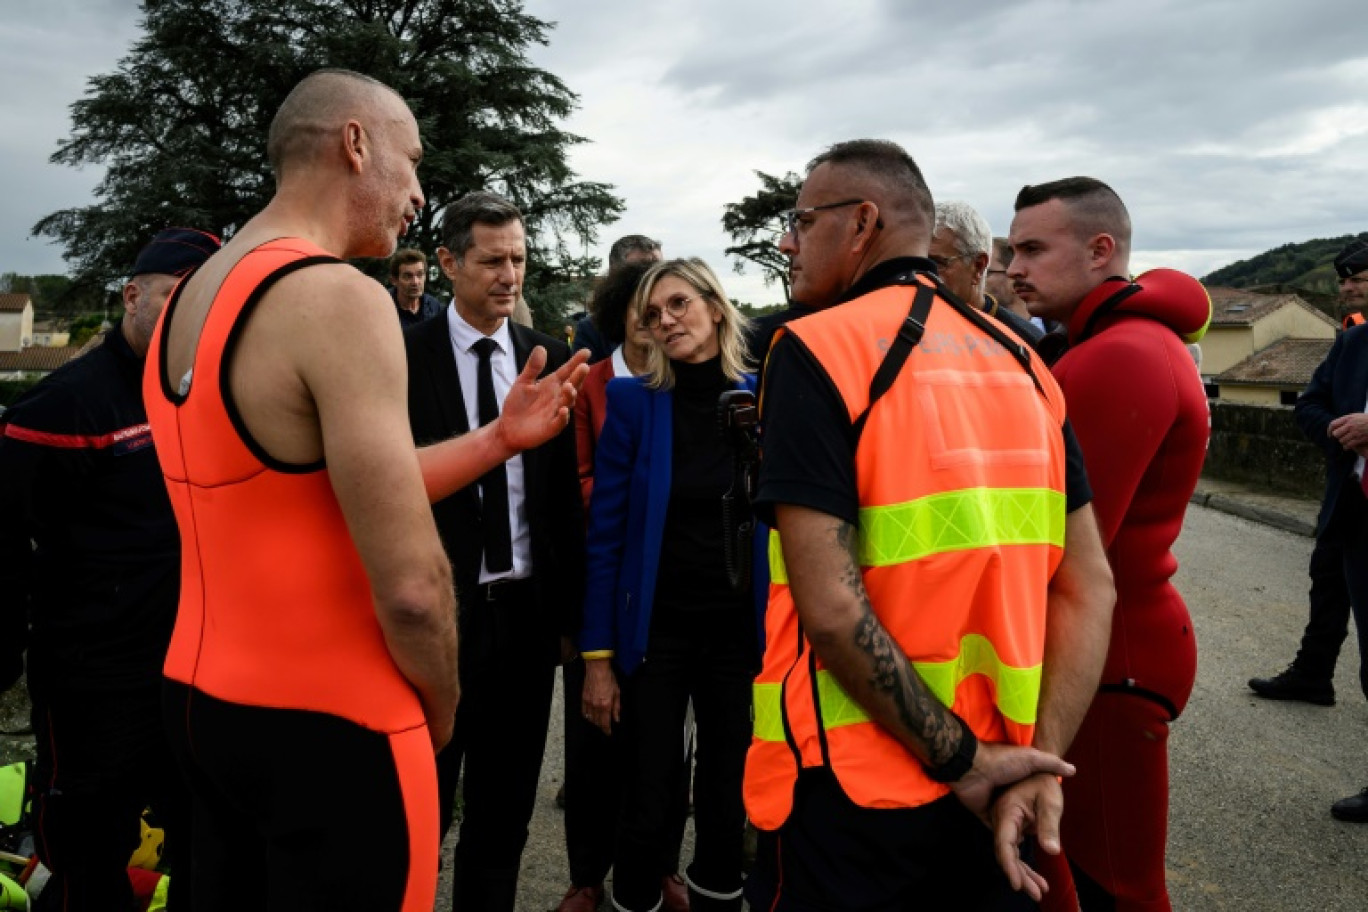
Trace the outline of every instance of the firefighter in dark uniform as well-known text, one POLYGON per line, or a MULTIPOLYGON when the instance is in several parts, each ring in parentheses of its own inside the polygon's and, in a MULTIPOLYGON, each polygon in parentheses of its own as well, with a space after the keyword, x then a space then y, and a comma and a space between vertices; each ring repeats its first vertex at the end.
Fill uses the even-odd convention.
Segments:
MULTIPOLYGON (((179 536, 152 442, 140 388, 144 360, 155 323, 176 282, 220 247, 217 237, 189 229, 166 229, 141 251, 122 293, 125 313, 95 348, 46 377, 0 418, 0 690, 11 688, 21 675, 25 645, 37 754, 35 805, 38 855, 52 874, 34 910, 132 910, 134 897, 126 869, 140 841, 140 816, 149 804, 168 830, 167 849, 186 842, 182 788, 162 730, 160 702, 161 671, 179 597, 179 536)), ((173 891, 170 908, 188 908, 187 877, 180 891, 173 891)))

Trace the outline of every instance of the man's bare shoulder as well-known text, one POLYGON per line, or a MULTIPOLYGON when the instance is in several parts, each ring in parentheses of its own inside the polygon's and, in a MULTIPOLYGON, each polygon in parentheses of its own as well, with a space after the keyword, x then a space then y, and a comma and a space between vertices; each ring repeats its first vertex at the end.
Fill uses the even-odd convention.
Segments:
POLYGON ((398 353, 402 357, 401 332, 396 312, 388 294, 383 287, 351 266, 339 263, 314 265, 284 276, 265 295, 254 318, 259 325, 259 335, 270 338, 279 351, 293 353, 308 361, 355 356, 357 352, 398 353))
POLYGON ((362 320, 373 318, 378 322, 398 323, 387 291, 378 283, 346 263, 319 263, 296 271, 280 279, 268 292, 263 302, 275 304, 286 303, 289 309, 309 316, 340 317, 362 320))

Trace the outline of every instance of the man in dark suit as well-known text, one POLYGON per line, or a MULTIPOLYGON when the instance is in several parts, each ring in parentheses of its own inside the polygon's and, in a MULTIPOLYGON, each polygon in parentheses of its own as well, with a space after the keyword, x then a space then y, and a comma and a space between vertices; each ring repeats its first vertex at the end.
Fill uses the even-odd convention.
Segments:
MULTIPOLYGON (((556 438, 495 468, 476 483, 433 505, 437 526, 452 564, 459 602, 461 700, 451 743, 437 756, 443 833, 450 826, 452 798, 462 769, 465 775, 464 808, 454 870, 454 908, 466 912, 514 909, 521 854, 527 838, 548 726, 555 667, 570 651, 571 638, 579 629, 583 588, 584 537, 573 427, 556 438)), ((453 301, 441 316, 407 330, 410 418, 416 442, 440 440, 492 421, 533 347, 546 347, 548 373, 570 358, 565 344, 510 320, 523 281, 526 257, 525 231, 519 209, 492 193, 474 192, 451 204, 444 212, 439 264, 453 284, 453 301)))
MULTIPOLYGON (((1364 467, 1368 443, 1368 326, 1358 325, 1340 335, 1295 406, 1296 420, 1309 439, 1321 443, 1327 455, 1326 491, 1318 523, 1318 552, 1324 547, 1341 551, 1342 570, 1359 636, 1361 686, 1368 697, 1368 563, 1362 556, 1368 552, 1368 501, 1365 497, 1364 467)), ((1356 241, 1335 260, 1342 284, 1356 282, 1368 286, 1368 244, 1356 241)), ((1368 788, 1334 803, 1330 811, 1337 819, 1368 824, 1368 788)))
MULTIPOLYGON (((1351 616, 1351 602, 1343 567, 1343 544, 1339 536, 1318 535, 1310 560, 1309 616, 1296 656, 1285 670, 1271 676, 1250 678, 1248 685, 1257 695, 1270 699, 1300 701, 1316 705, 1330 706, 1335 703, 1333 676, 1351 616)), ((1343 325, 1346 330, 1363 322, 1361 315, 1368 306, 1368 243, 1356 239, 1345 247, 1336 258, 1333 265, 1339 278, 1339 301, 1342 312, 1348 312, 1343 325)), ((1343 451, 1343 447, 1333 446, 1328 454, 1327 468, 1333 470, 1333 464, 1343 451)), ((1330 442, 1322 427, 1316 443, 1330 442)))

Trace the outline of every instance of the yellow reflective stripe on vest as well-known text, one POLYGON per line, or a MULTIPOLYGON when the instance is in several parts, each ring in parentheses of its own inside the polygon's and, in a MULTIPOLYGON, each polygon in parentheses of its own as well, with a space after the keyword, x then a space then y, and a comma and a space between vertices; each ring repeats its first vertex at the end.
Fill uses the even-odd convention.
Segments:
MULTIPOLYGON (((1065 523, 1065 494, 1048 488, 973 488, 940 493, 899 504, 865 507, 859 510, 861 567, 889 566, 917 560, 935 554, 993 546, 1043 544, 1063 548, 1065 523)), ((768 550, 772 582, 785 586, 788 582, 778 532, 771 531, 768 550)))
POLYGON ((944 705, 951 706, 960 683, 975 674, 982 674, 994 682, 996 706, 1005 718, 1020 725, 1034 725, 1036 718, 1042 673, 1042 664, 1026 667, 1015 667, 1002 662, 989 638, 978 634, 967 634, 960 640, 960 650, 957 658, 943 662, 912 662, 928 688, 944 705))
MULTIPOLYGON (((1042 671, 1041 665, 1019 668, 1002 663, 989 639, 979 634, 969 634, 961 639, 959 655, 954 659, 942 662, 912 662, 914 667, 928 688, 943 705, 952 706, 958 686, 973 674, 981 674, 994 681, 997 709, 1010 721, 1023 725, 1033 725, 1036 720, 1042 671)), ((869 721, 868 715, 843 689, 829 671, 818 670, 817 685, 823 728, 828 730, 869 721)), ((753 685, 754 735, 758 740, 778 742, 785 740, 780 700, 781 686, 778 682, 758 682, 753 685)))
POLYGON ((753 733, 756 738, 763 741, 780 742, 785 740, 780 698, 782 685, 777 682, 757 682, 753 683, 753 733))

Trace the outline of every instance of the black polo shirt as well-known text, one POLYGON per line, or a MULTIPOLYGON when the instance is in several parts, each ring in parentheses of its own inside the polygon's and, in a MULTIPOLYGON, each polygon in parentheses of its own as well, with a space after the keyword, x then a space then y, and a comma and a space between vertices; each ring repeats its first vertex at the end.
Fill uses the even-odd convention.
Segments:
MULTIPOLYGON (((774 506, 781 503, 809 507, 856 525, 858 521, 859 500, 855 469, 855 451, 858 442, 845 403, 825 370, 802 342, 787 332, 771 346, 764 374, 763 451, 756 505, 757 513, 765 523, 773 525, 774 506)), ((916 256, 888 260, 871 268, 846 292, 841 304, 892 284, 895 278, 911 269, 935 273, 934 262, 916 256)), ((1091 502, 1092 496, 1080 450, 1068 421, 1062 427, 1066 459, 1066 498, 1069 513, 1091 502)))

